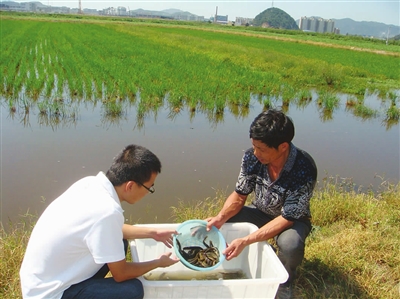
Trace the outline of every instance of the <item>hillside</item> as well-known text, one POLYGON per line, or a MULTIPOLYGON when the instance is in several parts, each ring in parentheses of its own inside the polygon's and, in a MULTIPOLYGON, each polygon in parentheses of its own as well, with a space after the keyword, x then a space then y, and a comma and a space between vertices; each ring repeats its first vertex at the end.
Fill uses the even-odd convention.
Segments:
POLYGON ((286 29, 291 29, 295 30, 299 29, 294 19, 288 14, 282 10, 278 8, 273 7, 265 10, 256 16, 253 23, 255 27, 256 26, 268 27, 286 29))
POLYGON ((340 29, 340 33, 345 35, 347 34, 352 35, 371 36, 381 38, 386 38, 388 34, 389 38, 390 38, 400 34, 400 26, 390 25, 382 23, 376 22, 359 21, 355 21, 349 18, 343 19, 333 19, 335 22, 335 27, 340 29))

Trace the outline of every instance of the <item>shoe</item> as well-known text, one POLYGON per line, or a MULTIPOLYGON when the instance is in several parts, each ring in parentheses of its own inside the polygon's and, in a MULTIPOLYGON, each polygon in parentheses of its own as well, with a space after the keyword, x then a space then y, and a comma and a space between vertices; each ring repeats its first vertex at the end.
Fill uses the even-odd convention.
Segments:
POLYGON ((275 299, 292 299, 293 297, 293 284, 291 283, 289 284, 281 284, 278 289, 275 299))

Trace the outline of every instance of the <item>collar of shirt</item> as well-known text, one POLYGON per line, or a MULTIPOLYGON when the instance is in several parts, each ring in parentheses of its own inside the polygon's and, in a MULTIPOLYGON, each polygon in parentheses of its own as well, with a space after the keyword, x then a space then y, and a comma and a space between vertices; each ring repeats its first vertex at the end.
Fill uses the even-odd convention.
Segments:
POLYGON ((118 196, 116 191, 113 185, 112 184, 103 172, 99 172, 96 177, 98 179, 101 184, 111 196, 117 203, 122 209, 121 204, 121 203, 118 196))
POLYGON ((295 162, 295 161, 297 154, 297 149, 292 142, 291 144, 290 142, 290 150, 288 158, 282 170, 283 171, 290 172, 295 162))

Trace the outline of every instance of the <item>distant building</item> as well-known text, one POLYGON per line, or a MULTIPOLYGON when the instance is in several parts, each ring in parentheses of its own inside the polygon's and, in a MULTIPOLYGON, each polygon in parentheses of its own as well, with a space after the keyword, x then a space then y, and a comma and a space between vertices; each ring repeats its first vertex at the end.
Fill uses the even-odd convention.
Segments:
POLYGON ((128 16, 128 13, 126 8, 121 6, 118 6, 117 10, 116 11, 118 16, 128 16))
MULTIPOLYGON (((96 9, 94 9, 84 8, 83 10, 82 8, 83 14, 90 15, 98 15, 99 13, 100 12, 96 9)), ((74 13, 78 13, 79 11, 80 10, 76 8, 74 11, 74 13)), ((72 14, 72 10, 71 8, 71 12, 72 14)))
POLYGON ((330 19, 329 20, 320 18, 312 17, 309 18, 305 17, 301 17, 300 21, 299 22, 299 29, 305 31, 317 32, 322 33, 333 33, 335 32, 334 21, 330 19))
POLYGON ((41 9, 42 12, 51 13, 68 14, 70 13, 70 8, 68 7, 63 6, 61 7, 52 6, 48 6, 45 8, 41 9))
POLYGON ((52 13, 69 14, 70 12, 70 8, 64 6, 60 7, 54 6, 44 5, 39 2, 26 2, 20 3, 9 1, 3 1, 0 5, 0 10, 16 11, 25 12, 33 12, 48 13, 52 13))
POLYGON ((191 14, 184 13, 182 14, 176 14, 172 17, 176 20, 187 21, 199 21, 204 22, 204 16, 199 16, 191 14))
POLYGON ((117 14, 117 9, 113 7, 110 7, 103 9, 101 14, 111 16, 116 16, 117 14))
POLYGON ((210 17, 210 21, 215 22, 213 23, 224 24, 228 24, 228 15, 224 16, 220 15, 217 15, 210 17))
POLYGON ((244 26, 253 25, 254 18, 248 18, 240 17, 236 17, 235 24, 237 26, 244 26))

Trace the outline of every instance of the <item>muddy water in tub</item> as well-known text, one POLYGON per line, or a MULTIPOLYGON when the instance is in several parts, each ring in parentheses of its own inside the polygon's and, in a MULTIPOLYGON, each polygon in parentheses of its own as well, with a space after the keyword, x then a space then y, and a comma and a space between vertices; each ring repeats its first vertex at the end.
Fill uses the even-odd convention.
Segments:
POLYGON ((221 280, 244 279, 249 279, 246 275, 242 270, 238 269, 239 270, 216 270, 207 272, 189 271, 175 271, 167 272, 155 271, 147 273, 143 276, 146 280, 155 281, 181 280, 221 280))

